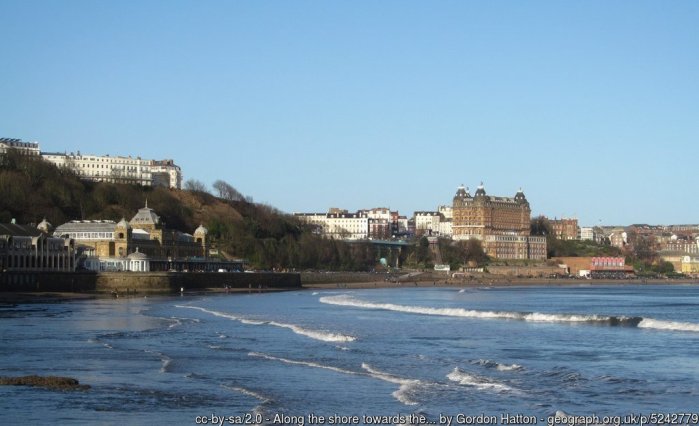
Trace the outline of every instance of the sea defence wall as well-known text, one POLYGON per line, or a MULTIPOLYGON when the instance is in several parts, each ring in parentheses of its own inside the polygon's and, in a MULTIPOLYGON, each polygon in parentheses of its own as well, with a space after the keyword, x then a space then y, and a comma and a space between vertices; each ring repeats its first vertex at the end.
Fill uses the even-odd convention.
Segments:
POLYGON ((79 272, 5 272, 0 275, 0 291, 25 292, 82 292, 157 293, 179 292, 183 288, 187 290, 202 290, 210 288, 249 288, 253 289, 270 288, 292 289, 301 287, 300 275, 295 273, 238 273, 150 272, 111 272, 101 273, 79 272))

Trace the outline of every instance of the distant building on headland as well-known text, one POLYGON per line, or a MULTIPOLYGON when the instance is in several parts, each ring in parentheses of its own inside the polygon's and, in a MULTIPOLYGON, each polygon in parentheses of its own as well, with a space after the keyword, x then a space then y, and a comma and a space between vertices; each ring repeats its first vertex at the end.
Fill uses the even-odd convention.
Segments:
POLYGON ((381 208, 366 209, 351 213, 346 209, 332 208, 326 213, 294 213, 294 217, 314 228, 313 232, 326 238, 355 241, 368 239, 383 240, 388 239, 403 233, 407 233, 408 219, 389 209, 381 207, 381 208))
POLYGON ((699 257, 695 257, 687 255, 682 257, 681 264, 681 272, 684 274, 690 275, 694 277, 699 277, 699 257))
MULTIPOLYGON (((564 240, 574 240, 581 239, 581 231, 578 225, 578 220, 575 218, 563 218, 559 219, 548 220, 551 226, 554 234, 557 239, 564 240)), ((594 239, 594 237, 590 237, 586 236, 586 239, 594 239)))
POLYGON ((5 154, 8 150, 13 149, 23 154, 36 156, 40 155, 40 148, 38 142, 29 142, 23 141, 19 139, 7 138, 0 138, 0 154, 5 154))
POLYGON ((487 195, 482 182, 472 197, 469 192, 463 185, 459 187, 453 199, 452 213, 453 217, 452 228, 453 240, 459 240, 478 239, 482 242, 483 248, 487 255, 500 259, 546 259, 547 254, 546 237, 530 236, 531 221, 531 211, 529 203, 521 189, 512 197, 497 197, 487 195))
POLYGON ((530 236, 530 209, 528 201, 521 190, 513 198, 488 196, 481 184, 475 196, 471 196, 466 188, 461 185, 451 205, 440 205, 437 211, 415 211, 412 220, 386 208, 378 208, 358 211, 354 213, 332 207, 327 213, 294 213, 295 217, 313 227, 316 234, 329 238, 346 240, 383 239, 410 236, 423 236, 449 238, 456 240, 479 239, 487 255, 501 259, 547 259, 546 237, 530 236))
POLYGON ((99 182, 134 184, 145 186, 160 186, 181 189, 182 183, 182 175, 180 167, 175 164, 173 160, 163 160, 159 161, 143 159, 136 157, 83 155, 78 151, 77 154, 71 153, 41 153, 43 158, 59 167, 66 167, 72 169, 81 179, 99 182))
POLYGON ((12 223, 0 224, 0 272, 13 271, 39 272, 52 271, 72 272, 76 270, 76 254, 74 242, 70 237, 57 237, 49 235, 46 231, 50 225, 44 220, 36 227, 28 225, 19 225, 12 223))
POLYGON ((181 189, 182 185, 182 171, 171 159, 163 160, 147 160, 140 157, 103 155, 105 156, 85 155, 79 153, 63 153, 41 152, 39 142, 26 142, 19 139, 0 138, 0 154, 5 153, 11 149, 26 155, 39 156, 58 167, 66 167, 75 172, 81 179, 90 181, 131 184, 136 184, 144 186, 160 186, 181 189))
POLYGON ((414 211, 415 229, 416 236, 435 236, 439 234, 440 224, 446 219, 439 212, 433 211, 414 211))

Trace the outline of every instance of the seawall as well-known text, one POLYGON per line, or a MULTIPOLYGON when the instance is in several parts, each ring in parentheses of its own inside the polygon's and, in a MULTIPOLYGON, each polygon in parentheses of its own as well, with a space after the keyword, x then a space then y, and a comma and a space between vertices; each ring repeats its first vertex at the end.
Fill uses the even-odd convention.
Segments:
POLYGON ((111 292, 162 293, 179 292, 181 288, 188 290, 202 290, 210 288, 261 288, 292 289, 301 288, 300 275, 295 273, 223 273, 211 272, 207 273, 183 272, 108 272, 102 273, 80 272, 5 272, 0 274, 0 292, 111 292))

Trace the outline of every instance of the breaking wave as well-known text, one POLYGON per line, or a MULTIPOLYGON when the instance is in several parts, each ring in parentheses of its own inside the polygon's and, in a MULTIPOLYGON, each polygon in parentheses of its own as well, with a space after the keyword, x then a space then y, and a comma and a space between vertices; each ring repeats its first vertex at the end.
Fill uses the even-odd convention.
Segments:
POLYGON ((473 387, 479 390, 502 392, 511 392, 515 390, 511 387, 489 378, 470 374, 456 367, 451 373, 447 374, 447 378, 452 381, 466 386, 473 387))
MULTIPOLYGON (((251 414, 253 419, 263 419, 267 417, 266 415, 264 406, 272 402, 272 399, 264 396, 254 391, 241 387, 230 386, 222 385, 222 387, 228 390, 240 393, 251 397, 260 401, 260 404, 254 407, 251 414)), ((262 423, 248 423, 254 425, 259 425, 262 423)))
POLYGON ((495 369, 499 371, 519 371, 525 369, 521 365, 517 364, 503 364, 490 360, 486 360, 480 359, 470 362, 473 364, 482 366, 486 368, 495 369))
POLYGON ((611 316, 592 314, 542 313, 534 312, 483 311, 458 308, 440 308, 400 305, 388 303, 376 303, 364 301, 344 295, 332 296, 321 297, 319 301, 326 304, 409 313, 427 315, 457 317, 481 319, 493 319, 516 320, 532 322, 567 323, 584 323, 598 325, 633 327, 662 330, 699 332, 699 324, 657 320, 641 317, 611 316))
POLYGON ((292 365, 298 365, 328 370, 347 375, 366 376, 399 385, 399 389, 393 392, 392 396, 405 405, 417 405, 417 403, 410 399, 409 395, 414 391, 416 387, 422 383, 420 380, 403 378, 376 370, 365 363, 362 364, 362 368, 366 372, 354 371, 309 361, 301 361, 288 359, 257 352, 251 352, 247 355, 255 357, 280 362, 292 365))
POLYGON ((229 319, 240 322, 247 325, 267 325, 289 329, 293 332, 316 340, 327 342, 351 342, 357 339, 352 336, 329 332, 306 329, 297 325, 283 323, 272 321, 253 320, 238 316, 222 312, 216 311, 194 306, 175 305, 175 307, 180 308, 195 309, 215 316, 229 319))
POLYGON ((410 399, 410 394, 414 391, 416 387, 420 385, 422 381, 415 379, 409 379, 403 378, 382 372, 371 367, 367 363, 362 363, 362 368, 367 371, 370 376, 387 382, 399 385, 399 389, 393 392, 392 396, 405 405, 417 405, 418 403, 410 399))
POLYGON ((157 356, 160 360, 161 364, 160 373, 166 373, 170 372, 170 367, 172 363, 172 359, 166 355, 161 352, 156 351, 147 349, 143 351, 145 352, 157 356))
POLYGON ((264 396, 254 391, 241 387, 230 386, 222 385, 223 388, 249 396, 262 402, 263 404, 271 401, 271 399, 264 396))
POLYGON ((355 375, 361 374, 350 370, 346 370, 338 367, 329 366, 313 362, 307 361, 300 361, 277 357, 270 355, 262 353, 255 352, 251 352, 247 355, 254 357, 280 362, 292 365, 300 365, 315 368, 324 369, 344 374, 355 375))
POLYGON ((638 325, 639 328, 646 328, 664 330, 680 331, 699 332, 699 324, 694 323, 678 322, 669 321, 652 319, 648 318, 643 318, 638 325))

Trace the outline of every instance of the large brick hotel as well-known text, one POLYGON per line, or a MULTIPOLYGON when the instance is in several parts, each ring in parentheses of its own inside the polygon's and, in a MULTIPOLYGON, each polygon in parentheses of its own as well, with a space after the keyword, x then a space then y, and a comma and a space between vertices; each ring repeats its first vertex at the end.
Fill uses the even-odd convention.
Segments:
POLYGON ((453 199, 453 208, 452 238, 456 240, 481 239, 485 253, 492 257, 502 259, 546 259, 547 252, 546 237, 530 236, 530 219, 531 211, 529 203, 521 189, 512 197, 488 196, 482 183, 472 197, 469 192, 463 185, 459 187, 453 199))

